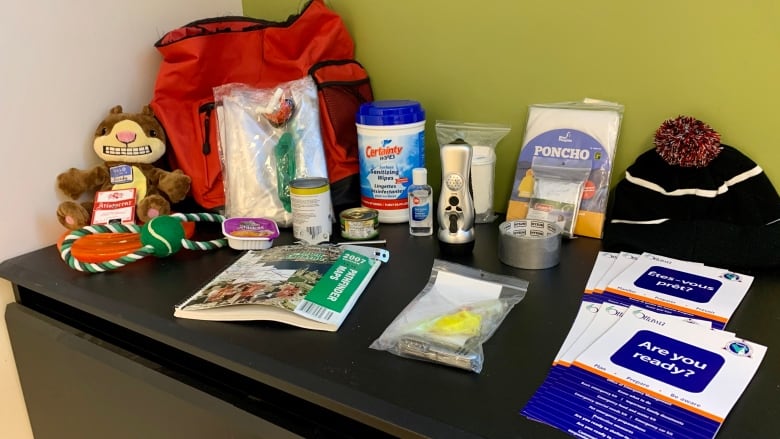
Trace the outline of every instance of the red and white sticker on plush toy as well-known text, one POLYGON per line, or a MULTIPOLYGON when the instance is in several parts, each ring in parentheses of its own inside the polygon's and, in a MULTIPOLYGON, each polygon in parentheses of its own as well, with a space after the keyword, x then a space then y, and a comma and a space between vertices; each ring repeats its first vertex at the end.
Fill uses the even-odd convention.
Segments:
POLYGON ((136 188, 129 188, 127 189, 102 191, 98 191, 95 195, 94 203, 91 222, 92 225, 120 224, 135 224, 136 192, 136 188))

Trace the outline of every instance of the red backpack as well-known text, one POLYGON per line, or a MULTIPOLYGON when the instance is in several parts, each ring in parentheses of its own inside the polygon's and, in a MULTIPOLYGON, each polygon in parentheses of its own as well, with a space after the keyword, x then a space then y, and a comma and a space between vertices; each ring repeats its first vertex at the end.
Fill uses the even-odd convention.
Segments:
POLYGON ((312 66, 309 72, 317 86, 318 93, 321 131, 330 183, 331 197, 336 214, 347 208, 360 206, 359 152, 355 117, 362 103, 373 101, 373 93, 368 75, 362 65, 353 59, 323 61, 312 66))
MULTIPOLYGON (((349 60, 346 76, 339 70, 340 80, 369 81, 365 71, 351 60, 354 56, 354 43, 340 17, 320 0, 310 0, 301 13, 289 17, 284 23, 246 17, 217 17, 198 20, 166 33, 155 45, 163 57, 154 88, 151 107, 164 128, 170 143, 167 155, 172 168, 179 169, 192 178, 191 195, 196 203, 207 210, 224 206, 225 199, 217 139, 217 126, 213 88, 227 83, 241 83, 258 88, 270 88, 280 83, 299 79, 307 75, 313 66, 327 60, 349 60)), ((331 178, 358 175, 358 168, 340 160, 349 156, 337 142, 341 136, 332 134, 323 126, 323 140, 329 167, 334 161, 331 178)), ((355 107, 341 110, 350 114, 350 129, 354 131, 355 107)), ((368 93, 362 91, 361 99, 371 99, 370 83, 368 93)), ((327 106, 328 99, 321 97, 321 102, 327 106)), ((359 185, 355 190, 359 198, 359 185)))

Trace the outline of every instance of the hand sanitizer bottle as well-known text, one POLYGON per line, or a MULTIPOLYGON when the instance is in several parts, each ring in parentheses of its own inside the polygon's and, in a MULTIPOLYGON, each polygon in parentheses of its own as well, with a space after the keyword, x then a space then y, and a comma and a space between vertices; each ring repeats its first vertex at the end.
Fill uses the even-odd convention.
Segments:
POLYGON ((432 198, 432 190, 431 186, 427 184, 427 168, 414 168, 412 172, 412 184, 408 188, 409 224, 410 234, 414 236, 431 236, 433 231, 432 198))

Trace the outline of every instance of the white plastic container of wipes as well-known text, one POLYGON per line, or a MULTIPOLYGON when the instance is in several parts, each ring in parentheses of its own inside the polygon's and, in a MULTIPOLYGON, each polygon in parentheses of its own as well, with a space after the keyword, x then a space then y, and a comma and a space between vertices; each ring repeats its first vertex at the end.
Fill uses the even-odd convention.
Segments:
POLYGON ((408 188, 412 182, 412 169, 425 167, 424 139, 425 123, 425 112, 419 102, 408 100, 383 100, 362 104, 356 116, 356 124, 358 140, 361 189, 361 206, 377 210, 379 223, 400 223, 408 221, 408 188))

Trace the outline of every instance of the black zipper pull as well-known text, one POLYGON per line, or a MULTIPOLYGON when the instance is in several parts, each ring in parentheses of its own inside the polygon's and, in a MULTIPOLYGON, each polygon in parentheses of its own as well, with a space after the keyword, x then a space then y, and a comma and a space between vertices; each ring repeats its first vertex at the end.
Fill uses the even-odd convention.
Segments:
POLYGON ((204 120, 204 138, 202 146, 202 153, 206 155, 210 154, 211 150, 210 139, 210 117, 215 105, 214 102, 209 102, 204 104, 199 107, 199 113, 205 113, 204 120))

